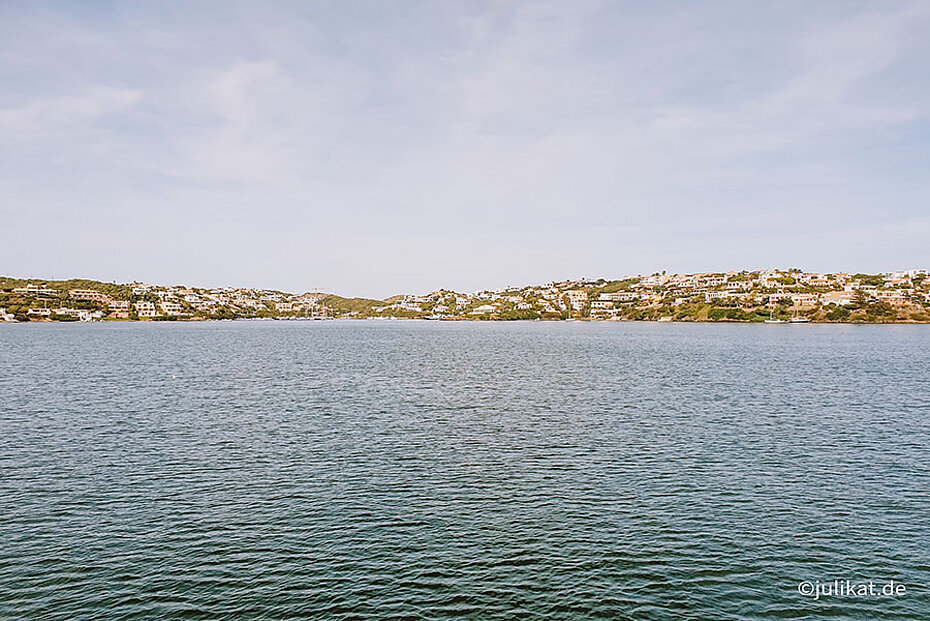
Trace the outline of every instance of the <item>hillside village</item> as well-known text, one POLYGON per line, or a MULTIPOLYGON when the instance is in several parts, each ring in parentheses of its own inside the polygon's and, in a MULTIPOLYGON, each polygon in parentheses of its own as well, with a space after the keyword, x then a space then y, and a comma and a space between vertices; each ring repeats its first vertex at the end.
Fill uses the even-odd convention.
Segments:
POLYGON ((246 288, 204 288, 133 283, 125 285, 86 280, 51 281, 0 278, 0 322, 127 320, 156 321, 238 319, 306 320, 340 318, 412 318, 446 320, 620 320, 772 322, 785 321, 842 322, 930 322, 930 281, 924 268, 878 274, 812 273, 794 269, 683 274, 658 273, 615 280, 583 279, 468 293, 440 290, 424 295, 402 295, 383 300, 348 298, 322 293, 292 294, 278 291, 246 288))

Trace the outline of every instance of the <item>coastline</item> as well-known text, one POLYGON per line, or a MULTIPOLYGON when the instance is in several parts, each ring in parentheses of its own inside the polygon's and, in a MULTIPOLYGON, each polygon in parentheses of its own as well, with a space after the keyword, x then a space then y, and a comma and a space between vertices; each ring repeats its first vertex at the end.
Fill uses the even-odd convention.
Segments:
POLYGON ((619 279, 581 279, 489 289, 466 293, 443 288, 422 295, 402 294, 382 299, 347 297, 321 292, 290 293, 272 289, 240 287, 204 287, 136 282, 121 284, 86 279, 52 280, 0 277, 0 322, 60 321, 77 322, 106 320, 183 321, 263 319, 292 321, 366 318, 453 321, 634 321, 688 323, 760 323, 919 324, 930 323, 930 278, 925 268, 875 274, 818 273, 793 270, 764 270, 627 276, 619 279))
MULTIPOLYGON (((532 319, 517 319, 461 317, 428 318, 424 317, 372 317, 342 316, 327 319, 330 321, 364 321, 385 322, 392 321, 415 322, 458 322, 481 323, 569 323, 574 322, 591 323, 698 324, 725 324, 774 326, 762 320, 757 321, 733 319, 671 319, 667 320, 649 319, 610 319, 590 318, 552 319, 548 318, 532 319)), ((0 325, 45 324, 85 324, 89 323, 150 324, 201 323, 206 322, 262 322, 281 321, 289 323, 315 322, 311 320, 271 317, 246 317, 223 319, 204 317, 185 318, 159 319, 133 319, 107 318, 84 321, 45 319, 26 321, 0 321, 0 325)), ((787 326, 802 325, 930 325, 930 320, 894 320, 872 321, 857 320, 853 321, 828 321, 812 319, 802 323, 783 322, 775 325, 787 326)))

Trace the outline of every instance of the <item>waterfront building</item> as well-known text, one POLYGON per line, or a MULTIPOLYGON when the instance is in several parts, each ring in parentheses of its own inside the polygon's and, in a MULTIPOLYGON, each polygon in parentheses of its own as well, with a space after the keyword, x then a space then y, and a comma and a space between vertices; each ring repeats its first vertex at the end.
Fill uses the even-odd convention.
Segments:
POLYGON ((153 318, 159 315, 153 302, 147 301, 138 301, 135 305, 139 318, 153 318))
POLYGON ((184 314, 183 308, 180 304, 173 302, 168 302, 166 301, 159 304, 164 315, 172 316, 176 316, 184 314))

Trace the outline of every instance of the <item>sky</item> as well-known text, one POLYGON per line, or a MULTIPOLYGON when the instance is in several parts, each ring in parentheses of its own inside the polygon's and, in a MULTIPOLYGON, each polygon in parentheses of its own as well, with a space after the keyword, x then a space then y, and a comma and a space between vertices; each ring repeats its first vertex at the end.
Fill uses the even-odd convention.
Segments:
POLYGON ((824 271, 872 272, 930 266, 930 1, 629 2, 331 1, 193 2, 2 2, 0 13, 0 275, 209 286, 250 286, 381 298, 444 288, 465 291, 584 277, 779 267, 824 271))

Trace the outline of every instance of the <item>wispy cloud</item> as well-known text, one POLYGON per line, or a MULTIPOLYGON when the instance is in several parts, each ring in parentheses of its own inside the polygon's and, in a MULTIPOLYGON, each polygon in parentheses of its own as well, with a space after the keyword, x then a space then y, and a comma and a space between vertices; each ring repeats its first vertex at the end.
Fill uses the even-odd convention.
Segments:
POLYGON ((76 129, 85 128, 113 113, 125 110, 139 102, 143 95, 142 90, 116 87, 97 86, 79 94, 46 96, 30 100, 16 107, 0 108, 0 130, 5 138, 22 137, 28 139, 45 132, 55 132, 65 129, 76 129))

